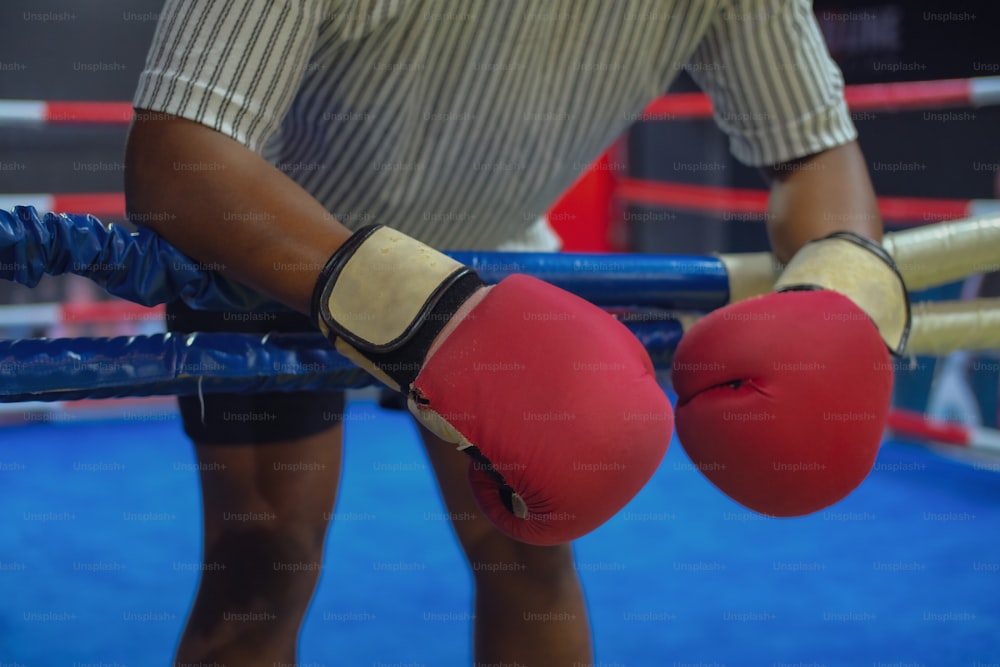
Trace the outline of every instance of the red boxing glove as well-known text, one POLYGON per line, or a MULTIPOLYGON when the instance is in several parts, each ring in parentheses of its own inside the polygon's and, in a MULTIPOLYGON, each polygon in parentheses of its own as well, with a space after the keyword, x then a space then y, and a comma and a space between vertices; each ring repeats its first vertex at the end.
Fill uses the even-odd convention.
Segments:
POLYGON ((504 533, 523 542, 547 546, 571 541, 597 528, 624 507, 650 479, 666 453, 674 420, 670 403, 656 379, 647 352, 627 328, 597 306, 546 283, 520 274, 487 288, 471 269, 391 229, 375 226, 359 231, 334 255, 320 279, 314 299, 316 319, 336 348, 389 386, 407 393, 410 411, 431 431, 469 455, 472 490, 485 515, 504 533))
POLYGON ((893 374, 889 349, 902 350, 910 323, 905 287, 888 253, 871 241, 850 233, 838 233, 807 245, 795 256, 779 280, 777 292, 718 309, 692 326, 676 349, 672 376, 677 395, 677 430, 682 446, 702 473, 730 498, 762 514, 785 517, 813 513, 843 499, 863 481, 873 467, 882 438, 891 398, 893 374))
POLYGON ((536 279, 516 274, 496 285, 428 360, 413 386, 418 394, 417 417, 431 425, 443 419, 462 437, 461 445, 475 460, 470 470, 473 491, 484 512, 506 533, 529 544, 553 544, 570 541, 598 527, 626 505, 650 478, 664 456, 672 434, 672 410, 669 400, 654 379, 652 365, 643 346, 622 324, 588 302, 536 279))

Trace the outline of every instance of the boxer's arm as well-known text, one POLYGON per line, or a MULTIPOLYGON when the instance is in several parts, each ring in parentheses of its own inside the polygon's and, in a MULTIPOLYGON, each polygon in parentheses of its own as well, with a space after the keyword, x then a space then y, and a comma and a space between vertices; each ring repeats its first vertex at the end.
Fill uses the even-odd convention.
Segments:
POLYGON ((838 231, 851 231, 876 241, 881 241, 883 228, 876 197, 868 172, 866 161, 856 141, 804 158, 765 168, 763 172, 771 184, 767 222, 767 228, 773 251, 780 262, 785 263, 806 243, 838 231))
POLYGON ((351 233, 295 182, 239 142, 202 124, 176 117, 139 110, 131 127, 126 148, 125 192, 127 209, 131 219, 152 229, 187 254, 221 272, 301 312, 310 313, 312 293, 323 265, 351 233))
POLYGON ((312 197, 261 157, 268 139, 278 132, 310 62, 321 28, 337 9, 335 0, 308 3, 295 0, 239 0, 234 3, 212 3, 187 0, 165 0, 133 101, 137 110, 126 146, 125 190, 128 213, 134 222, 150 227, 193 258, 300 311, 309 313, 311 292, 322 265, 349 235, 312 197))
POLYGON ((876 240, 880 238, 881 225, 864 159, 855 141, 857 134, 844 99, 842 74, 829 54, 809 0, 733 0, 718 11, 689 60, 689 73, 712 100, 716 123, 729 136, 731 153, 742 163, 763 169, 772 182, 768 229, 774 251, 780 260, 786 263, 805 242, 836 231, 853 231, 876 240))

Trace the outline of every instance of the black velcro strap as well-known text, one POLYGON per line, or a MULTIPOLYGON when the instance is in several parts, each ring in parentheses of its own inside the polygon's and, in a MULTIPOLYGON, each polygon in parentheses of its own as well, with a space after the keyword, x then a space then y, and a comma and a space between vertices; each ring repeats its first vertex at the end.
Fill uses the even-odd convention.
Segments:
POLYGON ((460 268, 447 277, 428 299, 426 304, 403 335, 385 345, 375 345, 360 338, 337 324, 328 312, 328 297, 342 270, 357 250, 382 225, 370 225, 357 231, 333 254, 324 267, 313 291, 311 309, 314 322, 321 323, 330 329, 331 338, 339 338, 350 345, 405 390, 416 378, 434 340, 462 305, 486 283, 470 268, 460 268))
MULTIPOLYGON (((874 254, 880 259, 892 270, 902 287, 904 295, 907 294, 904 279, 894 259, 884 246, 871 239, 853 231, 837 231, 809 243, 814 243, 832 239, 838 239, 850 242, 874 254)), ((909 336, 912 324, 911 306, 908 296, 904 299, 905 317, 905 325, 897 348, 889 347, 890 352, 897 357, 901 355, 909 336)), ((821 286, 805 284, 798 284, 794 285, 787 285, 775 291, 778 292, 803 291, 822 290, 821 286)))
POLYGON ((470 270, 462 275, 443 292, 428 312, 424 314, 420 322, 414 325, 413 332, 403 344, 390 351, 382 352, 370 352, 362 350, 368 359, 403 388, 408 387, 414 382, 420 371, 427 354, 434 340, 465 301, 485 285, 478 275, 470 270))
POLYGON ((871 239, 853 231, 836 231, 823 238, 828 239, 841 239, 849 241, 866 249, 879 257, 896 272, 902 283, 902 277, 899 273, 896 265, 890 253, 880 244, 871 239))

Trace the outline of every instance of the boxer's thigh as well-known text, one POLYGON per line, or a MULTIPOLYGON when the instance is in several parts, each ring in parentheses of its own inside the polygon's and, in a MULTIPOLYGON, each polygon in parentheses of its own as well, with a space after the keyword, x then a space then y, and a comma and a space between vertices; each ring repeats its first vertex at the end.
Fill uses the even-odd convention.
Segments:
MULTIPOLYGON (((250 394, 203 394, 177 397, 185 433, 198 445, 240 445, 295 440, 319 434, 336 426, 341 422, 345 404, 344 391, 312 391, 308 392, 273 392, 250 394)), ((173 332, 228 332, 233 333, 312 332, 316 328, 306 316, 294 312, 249 314, 240 312, 195 310, 178 301, 167 305, 167 329, 173 332)))
MULTIPOLYGON (((273 392, 254 394, 210 394, 177 397, 185 433, 193 440, 200 471, 207 543, 218 542, 220 549, 233 542, 246 549, 246 540, 263 545, 270 537, 298 552, 316 552, 321 545, 336 496, 341 464, 342 418, 346 402, 342 391, 314 392, 273 392)), ((218 311, 196 311, 176 302, 167 307, 168 330, 179 332, 219 332, 252 333, 314 331, 312 323, 304 316, 292 312, 253 317, 218 311)))

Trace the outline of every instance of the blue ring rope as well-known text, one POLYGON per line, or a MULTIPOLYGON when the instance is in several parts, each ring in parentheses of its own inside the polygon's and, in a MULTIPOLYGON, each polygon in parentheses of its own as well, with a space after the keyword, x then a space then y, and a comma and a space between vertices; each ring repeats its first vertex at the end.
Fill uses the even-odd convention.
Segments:
MULTIPOLYGON (((240 334, 224 333, 163 333, 154 335, 90 338, 0 340, 0 403, 195 394, 352 389, 377 384, 373 378, 335 351, 322 335, 309 333, 240 334)), ((647 348, 658 370, 669 368, 672 354, 684 331, 680 321, 673 318, 658 321, 624 322, 647 348)))
MULTIPOLYGON (((320 334, 168 333, 131 337, 0 340, 0 402, 77 400, 87 398, 360 388, 376 382, 329 346, 320 334)), ((196 309, 280 311, 289 309, 213 271, 208 271, 148 229, 131 232, 118 225, 106 226, 93 216, 41 213, 30 207, 16 207, 9 211, 0 210, 0 277, 32 288, 46 275, 74 274, 88 277, 113 295, 148 307, 180 299, 196 309)), ((448 254, 477 270, 487 283, 494 283, 513 273, 526 273, 557 285, 615 313, 645 345, 658 369, 667 369, 684 327, 669 311, 705 312, 724 305, 728 299, 728 277, 721 261, 712 257, 657 255, 456 251, 448 254)))

